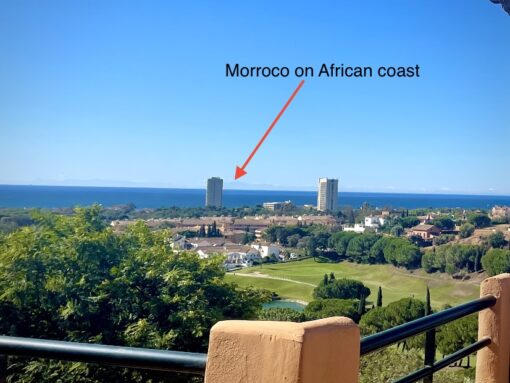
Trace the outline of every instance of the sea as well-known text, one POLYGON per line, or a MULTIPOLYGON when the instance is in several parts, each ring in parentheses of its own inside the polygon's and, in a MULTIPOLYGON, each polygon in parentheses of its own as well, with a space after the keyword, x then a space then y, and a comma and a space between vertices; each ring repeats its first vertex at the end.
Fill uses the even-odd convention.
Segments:
MULTIPOLYGON (((197 207, 204 206, 205 200, 205 189, 149 188, 62 186, 0 185, 0 207, 21 208, 52 208, 82 206, 87 206, 98 203, 106 207, 111 206, 132 203, 138 208, 183 207, 197 207)), ((476 195, 434 194, 375 193, 357 192, 339 192, 339 206, 346 206, 359 207, 364 203, 381 208, 389 207, 394 208, 439 208, 444 207, 474 209, 472 208, 488 209, 496 205, 510 205, 510 196, 476 195)), ((224 190, 223 199, 224 206, 229 207, 255 206, 267 202, 291 200, 295 205, 316 205, 317 193, 312 191, 275 191, 253 190, 224 190)))

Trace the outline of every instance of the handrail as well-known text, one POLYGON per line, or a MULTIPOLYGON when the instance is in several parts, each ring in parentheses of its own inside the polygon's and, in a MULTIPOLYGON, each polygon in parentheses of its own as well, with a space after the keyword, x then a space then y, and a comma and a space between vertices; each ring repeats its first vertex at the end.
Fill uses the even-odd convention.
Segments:
POLYGON ((415 371, 404 377, 392 383, 412 383, 424 378, 448 366, 457 361, 462 359, 483 348, 491 344, 491 338, 484 338, 464 348, 459 350, 436 362, 430 366, 426 366, 420 369, 415 371))
POLYGON ((375 334, 361 338, 361 345, 360 354, 364 355, 390 345, 404 340, 410 337, 430 330, 455 320, 493 306, 496 302, 497 298, 491 295, 488 295, 481 298, 441 311, 412 321, 383 331, 375 334))
POLYGON ((207 354, 199 353, 184 352, 116 346, 82 343, 4 336, 0 336, 0 354, 34 357, 93 363, 152 370, 179 372, 197 374, 204 374, 207 358, 207 354))

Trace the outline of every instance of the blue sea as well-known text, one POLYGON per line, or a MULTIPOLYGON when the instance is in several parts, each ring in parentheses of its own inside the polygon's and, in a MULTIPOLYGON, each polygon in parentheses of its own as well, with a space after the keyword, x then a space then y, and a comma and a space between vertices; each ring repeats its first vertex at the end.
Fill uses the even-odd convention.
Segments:
MULTIPOLYGON (((0 207, 34 208, 32 207, 49 208, 80 206, 86 206, 97 203, 107 206, 132 203, 138 208, 154 208, 175 206, 182 207, 197 207, 204 206, 205 198, 205 190, 201 189, 130 188, 110 187, 31 186, 10 185, 0 185, 0 207)), ((449 194, 412 194, 339 192, 339 205, 357 207, 366 202, 375 207, 412 208, 428 207, 437 208, 444 207, 475 208, 488 209, 495 205, 510 205, 510 196, 459 195, 449 194)), ((292 200, 296 205, 316 204, 317 193, 312 191, 272 191, 250 190, 225 190, 223 198, 224 205, 228 207, 258 206, 264 202, 292 200)))

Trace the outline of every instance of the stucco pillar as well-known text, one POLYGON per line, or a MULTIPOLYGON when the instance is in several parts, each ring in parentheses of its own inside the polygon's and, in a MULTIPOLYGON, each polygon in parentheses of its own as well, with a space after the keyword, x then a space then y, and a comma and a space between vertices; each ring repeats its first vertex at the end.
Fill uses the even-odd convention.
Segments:
POLYGON ((302 323, 267 321, 222 321, 213 326, 209 342, 208 358, 205 376, 205 383, 319 383, 358 383, 358 375, 360 351, 360 335, 358 326, 349 318, 334 317, 302 323))
POLYGON ((476 374, 476 383, 508 383, 510 380, 510 274, 507 273, 486 279, 481 283, 481 296, 489 295, 494 295, 497 299, 497 303, 493 307, 484 310, 479 313, 479 330, 478 335, 479 339, 486 337, 490 337, 492 341, 489 346, 479 351, 477 355, 476 374))

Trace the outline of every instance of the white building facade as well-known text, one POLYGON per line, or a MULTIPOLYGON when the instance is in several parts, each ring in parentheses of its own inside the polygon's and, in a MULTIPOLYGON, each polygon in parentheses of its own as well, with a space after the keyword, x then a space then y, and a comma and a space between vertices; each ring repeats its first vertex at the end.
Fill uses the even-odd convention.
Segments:
POLYGON ((338 204, 338 179, 319 178, 318 189, 317 210, 327 212, 331 212, 337 210, 338 204))
POLYGON ((206 207, 218 207, 218 208, 222 206, 222 202, 223 180, 218 177, 212 177, 207 180, 206 203, 206 207))

